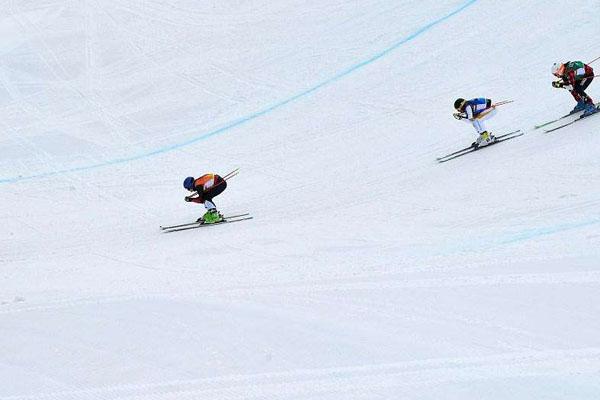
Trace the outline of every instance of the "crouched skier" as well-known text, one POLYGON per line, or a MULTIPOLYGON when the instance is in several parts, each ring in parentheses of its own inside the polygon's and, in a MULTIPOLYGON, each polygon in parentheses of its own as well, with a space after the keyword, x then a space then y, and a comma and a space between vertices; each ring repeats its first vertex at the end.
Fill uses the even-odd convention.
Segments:
POLYGON ((459 120, 465 119, 464 120, 471 123, 479 135, 475 142, 472 143, 472 147, 476 148, 488 145, 496 141, 496 137, 485 129, 484 120, 488 119, 495 115, 496 108, 492 103, 491 99, 483 98, 477 98, 466 100, 462 98, 458 98, 454 103, 454 107, 458 112, 453 114, 454 117, 459 120))
POLYGON ((185 201, 204 204, 206 211, 202 217, 198 218, 197 222, 209 224, 223 221, 223 217, 217 210, 216 206, 213 201, 213 198, 222 193, 227 188, 227 181, 217 174, 208 173, 198 178, 190 177, 185 178, 183 185, 188 191, 195 192, 190 195, 185 197, 185 201))
POLYGON ((570 61, 565 63, 554 63, 551 70, 553 75, 560 79, 552 82, 552 86, 556 88, 563 88, 569 91, 577 103, 571 113, 583 111, 583 116, 588 116, 598 111, 591 97, 585 91, 594 79, 594 71, 590 66, 580 61, 570 61))

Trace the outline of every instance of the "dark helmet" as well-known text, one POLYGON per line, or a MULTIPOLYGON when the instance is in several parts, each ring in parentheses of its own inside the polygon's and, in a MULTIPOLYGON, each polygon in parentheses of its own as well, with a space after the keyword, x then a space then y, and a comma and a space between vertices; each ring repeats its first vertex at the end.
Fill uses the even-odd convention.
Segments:
POLYGON ((183 183, 184 188, 188 190, 193 190, 194 188, 194 181, 195 181, 194 177, 186 177, 183 183))
POLYGON ((454 108, 459 111, 462 111, 463 108, 465 103, 466 103, 466 100, 462 98, 459 98, 455 100, 454 104, 454 108))

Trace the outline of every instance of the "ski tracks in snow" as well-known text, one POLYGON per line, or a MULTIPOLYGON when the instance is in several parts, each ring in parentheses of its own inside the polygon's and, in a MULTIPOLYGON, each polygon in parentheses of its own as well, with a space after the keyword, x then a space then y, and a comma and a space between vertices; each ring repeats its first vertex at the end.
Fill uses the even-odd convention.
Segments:
MULTIPOLYGON (((249 122, 278 110, 299 99, 304 98, 320 90, 385 57, 404 45, 412 41, 467 9, 479 0, 468 0, 461 4, 456 5, 454 10, 448 11, 441 16, 429 21, 409 34, 404 36, 377 53, 341 70, 332 76, 317 83, 313 83, 311 87, 274 103, 246 116, 221 124, 221 127, 203 133, 185 141, 132 155, 101 162, 91 163, 85 166, 74 168, 58 168, 34 174, 0 178, 0 183, 13 183, 25 180, 34 179, 79 172, 117 164, 123 164, 179 149, 217 135, 222 134, 249 122)), ((145 12, 152 10, 151 15, 155 15, 156 5, 146 5, 145 12)), ((87 55, 88 58, 90 49, 86 49, 87 55)), ((182 10, 177 9, 178 13, 182 10)))
POLYGON ((581 375, 592 375, 600 373, 600 347, 566 350, 528 351, 466 357, 439 358, 392 363, 342 366, 311 369, 297 369, 248 374, 235 374, 184 380, 173 380, 160 382, 103 386, 89 389, 57 391, 24 396, 3 396, 0 400, 91 399, 115 400, 132 398, 155 399, 205 399, 225 398, 230 399, 279 398, 283 399, 351 393, 353 398, 370 398, 381 391, 401 394, 403 388, 425 385, 429 387, 447 384, 492 380, 507 380, 525 377, 559 377, 581 375))
POLYGON ((147 292, 131 295, 98 296, 73 299, 66 299, 27 305, 19 302, 17 306, 8 303, 0 308, 0 315, 24 312, 43 311, 91 305, 101 305, 106 303, 125 302, 137 300, 160 298, 167 299, 186 299, 228 296, 230 298, 252 296, 263 294, 282 292, 286 295, 295 295, 308 294, 325 291, 376 290, 452 288, 467 287, 485 287, 513 285, 517 286, 528 285, 569 285, 596 284, 600 283, 600 271, 581 271, 579 272, 540 273, 510 274, 478 275, 423 279, 393 279, 388 276, 359 279, 352 281, 343 281, 295 282, 269 285, 243 286, 235 286, 216 289, 202 288, 193 291, 161 292, 147 292))

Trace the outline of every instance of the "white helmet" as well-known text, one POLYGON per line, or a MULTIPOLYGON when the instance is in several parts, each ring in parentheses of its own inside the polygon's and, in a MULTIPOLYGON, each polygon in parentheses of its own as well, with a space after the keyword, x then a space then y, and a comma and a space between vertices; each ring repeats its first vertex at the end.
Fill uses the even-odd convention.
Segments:
POLYGON ((555 63, 552 65, 551 72, 552 74, 556 76, 561 76, 564 70, 564 64, 560 63, 555 63))

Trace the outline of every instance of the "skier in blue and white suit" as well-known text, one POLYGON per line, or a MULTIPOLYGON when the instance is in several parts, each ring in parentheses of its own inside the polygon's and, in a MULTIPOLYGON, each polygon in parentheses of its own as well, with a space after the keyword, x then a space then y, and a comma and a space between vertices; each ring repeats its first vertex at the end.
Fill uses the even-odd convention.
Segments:
POLYGON ((483 98, 476 98, 468 100, 458 98, 454 104, 454 108, 459 112, 452 114, 456 119, 460 120, 464 119, 466 122, 470 122, 476 130, 479 135, 475 142, 471 145, 475 148, 488 145, 496 140, 495 136, 493 135, 485 129, 484 121, 495 115, 496 111, 495 105, 492 105, 491 99, 483 98))

